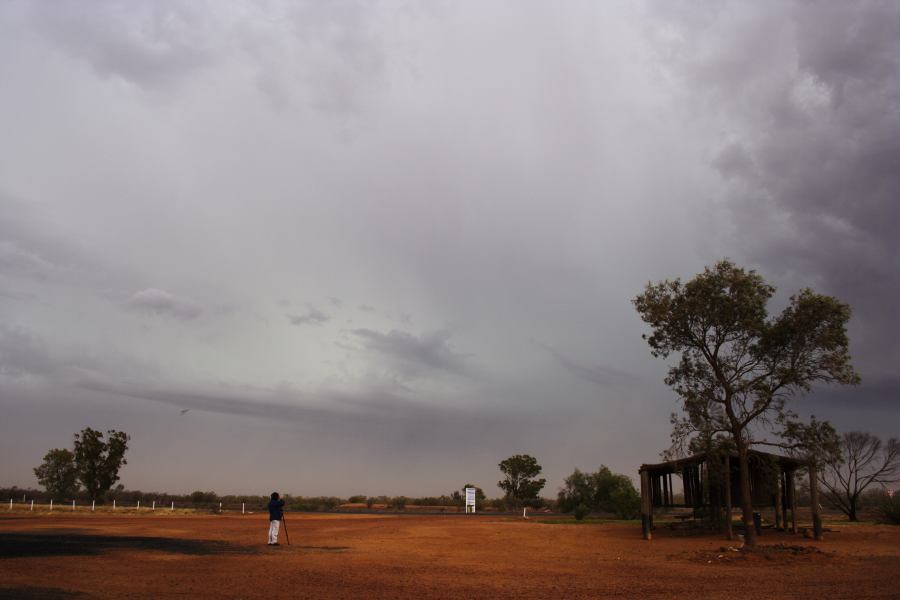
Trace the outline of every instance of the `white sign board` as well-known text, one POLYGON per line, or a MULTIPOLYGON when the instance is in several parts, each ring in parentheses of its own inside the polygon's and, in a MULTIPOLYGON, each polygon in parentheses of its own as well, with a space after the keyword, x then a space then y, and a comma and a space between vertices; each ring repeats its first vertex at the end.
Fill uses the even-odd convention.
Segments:
POLYGON ((466 512, 470 512, 470 507, 473 514, 475 512, 476 496, 476 488, 471 488, 467 487, 465 490, 466 512))

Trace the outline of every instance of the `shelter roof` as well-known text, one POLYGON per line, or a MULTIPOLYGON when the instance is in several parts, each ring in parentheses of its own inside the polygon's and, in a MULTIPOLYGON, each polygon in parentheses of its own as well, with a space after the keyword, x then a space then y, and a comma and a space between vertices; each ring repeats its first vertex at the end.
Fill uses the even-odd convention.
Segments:
MULTIPOLYGON (((638 472, 648 471, 652 474, 660 474, 680 472, 686 467, 698 465, 707 461, 707 453, 698 453, 691 456, 670 461, 654 464, 642 464, 638 472)), ((794 458, 750 449, 749 453, 752 459, 754 457, 774 461, 786 471, 794 470, 804 465, 804 461, 794 458)), ((738 453, 732 452, 731 457, 736 458, 738 453)))

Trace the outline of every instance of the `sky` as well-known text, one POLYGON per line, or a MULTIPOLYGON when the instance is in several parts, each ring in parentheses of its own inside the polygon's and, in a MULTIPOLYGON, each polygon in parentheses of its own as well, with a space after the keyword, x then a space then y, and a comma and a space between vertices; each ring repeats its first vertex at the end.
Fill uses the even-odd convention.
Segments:
POLYGON ((132 436, 121 483, 130 489, 176 492, 434 495, 474 483, 498 497, 499 461, 522 452, 538 458, 552 498, 569 473, 606 466, 632 476, 667 447, 676 397, 663 383, 668 362, 651 357, 632 300, 650 280, 689 278, 726 256, 778 286, 772 312, 805 286, 851 304, 851 354, 864 383, 847 389, 819 389, 791 403, 796 411, 885 437, 900 436, 900 235, 900 4, 893 2, 581 2, 495 1, 357 2, 144 0, 47 3, 11 0, 0 4, 0 471, 0 486, 38 487, 32 471, 49 448, 68 446, 83 427, 123 430, 132 436))

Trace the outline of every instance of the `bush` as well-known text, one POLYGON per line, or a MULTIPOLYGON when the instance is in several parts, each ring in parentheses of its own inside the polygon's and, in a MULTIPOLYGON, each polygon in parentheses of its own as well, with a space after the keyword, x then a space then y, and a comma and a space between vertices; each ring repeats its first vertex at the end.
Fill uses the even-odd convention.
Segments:
POLYGON ((391 499, 390 504, 394 509, 399 510, 404 510, 408 499, 404 496, 399 496, 391 499))
POLYGON ((368 497, 365 502, 368 509, 372 509, 374 504, 375 504, 376 499, 372 497, 368 497))
POLYGON ((896 525, 900 525, 900 494, 894 494, 894 497, 887 497, 882 502, 879 509, 880 518, 887 523, 896 525))
POLYGON ((612 511, 621 519, 635 519, 640 513, 640 495, 634 487, 629 481, 627 485, 622 485, 613 491, 610 495, 609 505, 612 511))
POLYGON ((586 473, 576 469, 571 476, 566 478, 564 487, 559 491, 558 506, 562 512, 571 512, 584 505, 595 511, 613 513, 622 518, 632 518, 638 514, 640 509, 640 497, 630 478, 624 475, 613 473, 607 466, 601 466, 596 473, 586 473))
POLYGON ((349 503, 353 504, 362 503, 366 502, 366 495, 354 495, 349 497, 348 502, 349 503))
POLYGON ((289 508, 293 510, 309 512, 314 511, 325 511, 332 510, 343 503, 341 499, 336 497, 299 497, 294 499, 286 500, 289 508))
POLYGON ((582 503, 577 506, 574 510, 574 518, 579 521, 583 520, 591 511, 590 507, 582 503))
POLYGON ((190 501, 196 505, 203 505, 212 504, 218 501, 218 495, 213 491, 209 491, 205 492, 201 491, 195 491, 190 494, 190 501))
POLYGON ((500 498, 496 498, 486 501, 485 505, 490 507, 499 512, 502 512, 508 510, 507 502, 505 498, 501 497, 500 498))

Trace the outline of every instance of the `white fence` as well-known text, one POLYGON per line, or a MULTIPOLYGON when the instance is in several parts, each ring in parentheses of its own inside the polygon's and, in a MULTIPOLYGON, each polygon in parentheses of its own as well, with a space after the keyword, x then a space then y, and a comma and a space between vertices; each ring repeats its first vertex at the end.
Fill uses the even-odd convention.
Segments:
POLYGON ((112 512, 142 513, 171 512, 178 510, 189 510, 236 514, 249 514, 266 510, 265 506, 254 503, 198 503, 170 501, 166 502, 153 501, 145 501, 143 507, 140 500, 126 503, 114 499, 111 504, 97 504, 95 500, 90 502, 73 500, 60 503, 53 500, 42 502, 37 502, 24 496, 21 500, 10 498, 7 507, 8 512, 112 512))

